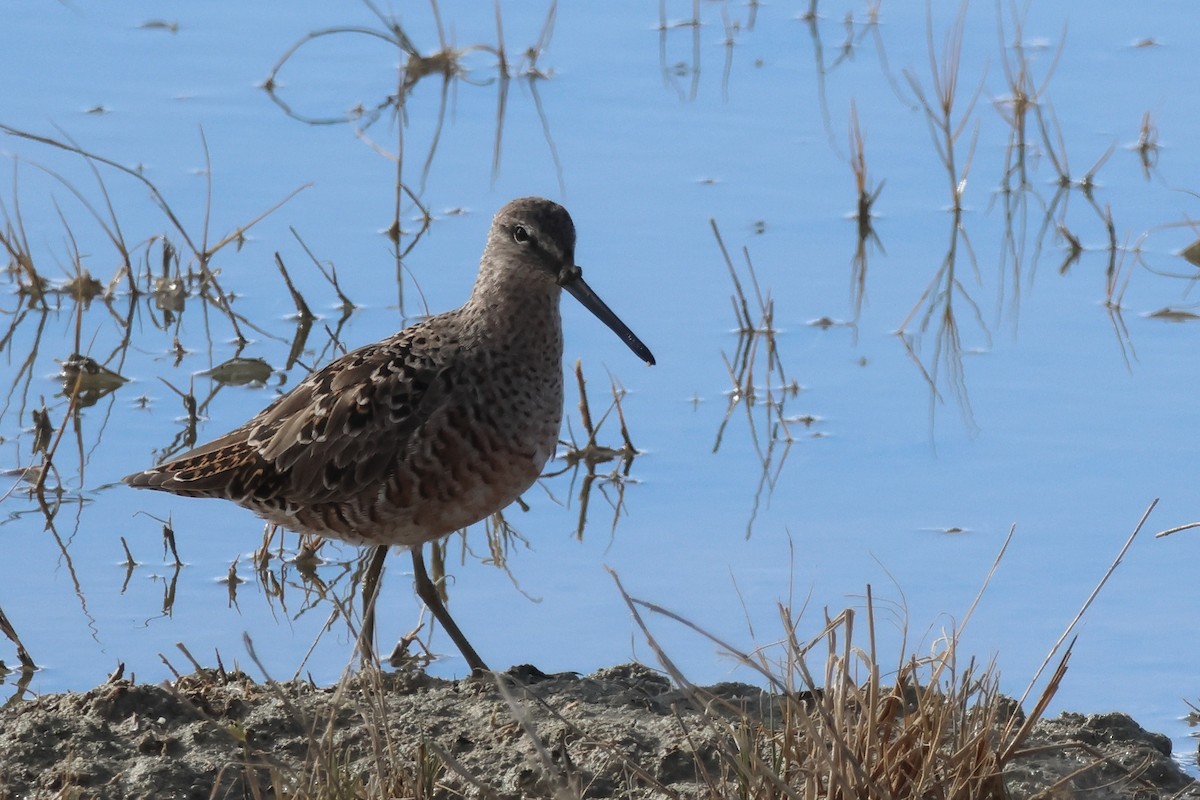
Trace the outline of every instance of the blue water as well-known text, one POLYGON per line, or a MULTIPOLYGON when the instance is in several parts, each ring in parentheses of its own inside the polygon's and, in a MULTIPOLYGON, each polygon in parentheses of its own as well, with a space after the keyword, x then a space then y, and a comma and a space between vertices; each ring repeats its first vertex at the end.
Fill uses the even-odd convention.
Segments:
MULTIPOLYGON (((1001 187, 1011 130, 1002 113, 1014 23, 986 3, 967 10, 954 124, 969 112, 955 147, 964 213, 956 236, 949 179, 906 74, 932 92, 924 12, 886 5, 873 32, 858 5, 822 4, 815 30, 798 17, 807 5, 702 5, 701 27, 659 27, 656 3, 559 7, 549 47, 536 62, 547 78, 507 84, 498 164, 493 171, 501 93, 492 52, 468 51, 463 79, 424 78, 406 99, 403 175, 436 219, 405 260, 402 292, 388 238, 395 197, 397 121, 387 113, 357 135, 353 125, 308 126, 286 116, 259 86, 289 46, 323 27, 380 25, 364 6, 307 3, 276 10, 232 4, 71 4, 36 8, 5 1, 0 63, 9 77, 0 124, 62 139, 145 172, 198 243, 206 214, 205 144, 211 160, 211 244, 302 186, 312 184, 213 260, 237 311, 260 328, 240 355, 284 369, 293 332, 292 304, 272 261, 276 250, 318 314, 304 362, 326 359, 338 301, 288 228, 337 271, 344 292, 361 307, 337 333, 348 347, 381 338, 421 313, 455 307, 469 291, 491 213, 510 197, 544 193, 571 209, 589 282, 656 353, 658 366, 646 369, 606 329, 567 301, 567 362, 583 359, 593 406, 606 407, 609 375, 629 391, 623 407, 639 456, 615 519, 609 499, 593 493, 584 539, 576 541, 579 484, 552 478, 507 515, 528 542, 510 551, 510 576, 479 561, 488 551, 479 531, 449 544, 454 615, 489 663, 582 671, 652 653, 630 619, 606 565, 636 597, 663 604, 746 650, 782 637, 776 604, 807 605, 799 631, 815 636, 824 611, 860 605, 867 584, 880 602, 883 647, 925 653, 964 616, 1012 525, 1016 535, 961 642, 962 652, 996 660, 1005 690, 1019 695, 1155 497, 1162 501, 1082 623, 1070 670, 1051 710, 1124 711, 1188 749, 1184 699, 1195 700, 1196 533, 1154 540, 1153 532, 1197 519, 1192 402, 1197 326, 1148 317, 1162 307, 1189 308, 1193 268, 1176 253, 1195 239, 1198 118, 1188 49, 1200 26, 1187 3, 1036 6, 1022 24, 1026 53, 1054 148, 1077 182, 1098 162, 1092 206, 1078 186, 1052 206, 1058 177, 1032 116, 1023 204, 1007 219, 1001 187), (731 387, 724 360, 737 349, 732 284, 709 223, 715 221, 749 291, 743 246, 772 305, 782 370, 802 391, 783 400, 794 442, 776 441, 768 467, 774 489, 761 489, 771 410, 737 405, 714 454, 731 387), (821 329, 812 319, 854 320, 855 182, 847 160, 851 100, 860 120, 871 187, 881 184, 858 322, 821 329), (939 344, 940 307, 921 329, 934 279, 953 245, 958 349, 939 344), (1107 208, 1116 234, 1120 318, 1106 309, 1107 208), (1136 146, 1146 112, 1156 135, 1148 177, 1136 146), (1086 248, 1066 272, 1062 223, 1086 248), (843 57, 846 13, 854 19, 852 56, 843 57), (177 21, 177 33, 143 23, 177 21)), ((177 331, 158 328, 144 298, 135 302, 127 349, 128 282, 108 306, 95 299, 79 320, 81 348, 132 380, 69 424, 56 458, 66 496, 52 526, 18 486, 4 501, 0 605, 41 667, 35 691, 90 688, 121 662, 143 680, 169 676, 159 654, 183 669, 178 641, 203 662, 246 663, 243 632, 276 678, 301 670, 330 682, 351 658, 345 626, 336 622, 305 661, 331 610, 289 584, 283 606, 266 598, 249 562, 263 525, 227 504, 134 493, 113 482, 146 465, 182 428, 183 405, 160 378, 207 398, 215 387, 201 373, 235 355, 229 321, 191 297, 177 331), (169 615, 162 614, 168 566, 153 516, 172 519, 184 566, 169 615), (232 603, 224 579, 236 557, 243 583, 232 603), (140 563, 126 583, 121 536, 140 563), (189 352, 176 367, 170 351, 175 335, 189 352)), ((0 196, 46 277, 64 281, 75 258, 106 284, 118 268, 117 252, 76 196, 35 165, 51 167, 105 216, 103 196, 82 158, 7 135, 0 196)), ((22 305, 10 277, 5 298, 3 467, 31 465, 32 413, 44 400, 58 429, 67 411, 55 373, 76 345, 75 303, 14 319, 22 305)), ((279 73, 280 96, 301 114, 332 117, 395 93, 397 53, 372 37, 349 34, 317 38, 279 73)), ((160 263, 156 234, 181 238, 138 182, 109 168, 101 172, 137 266, 160 263)), ((694 681, 752 677, 712 645, 662 619, 654 633, 694 681)), ((200 441, 235 427, 276 396, 279 374, 262 386, 224 386, 204 408, 200 441)), ((384 587, 381 639, 395 639, 416 625, 419 608, 397 555, 384 587)), ((447 38, 458 47, 496 42, 495 18, 466 4, 440 5, 447 38)), ((503 8, 508 60, 515 71, 543 28, 545 8, 503 8)), ((406 32, 425 54, 438 49, 436 29, 425 5, 402 9, 406 32)), ((937 3, 930 24, 939 63, 958 5, 937 3)), ((463 662, 439 633, 437 674, 463 674, 463 662)), ((416 231, 419 214, 406 201, 401 222, 416 231)), ((326 557, 353 558, 353 548, 328 547, 326 557)), ((12 665, 16 648, 0 640, 0 658, 12 665)))

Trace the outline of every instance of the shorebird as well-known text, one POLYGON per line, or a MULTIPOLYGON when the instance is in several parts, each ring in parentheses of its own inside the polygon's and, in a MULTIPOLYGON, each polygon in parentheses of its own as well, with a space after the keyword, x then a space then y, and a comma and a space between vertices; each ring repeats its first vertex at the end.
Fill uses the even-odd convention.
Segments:
POLYGON ((223 436, 153 468, 125 477, 126 484, 189 496, 227 499, 293 531, 376 547, 364 587, 364 630, 368 630, 379 573, 389 546, 411 548, 416 592, 459 648, 474 674, 488 669, 448 613, 426 571, 421 546, 481 520, 511 503, 533 484, 557 446, 563 406, 563 341, 559 302, 564 288, 618 335, 647 365, 656 363, 650 350, 587 285, 575 260, 575 227, 565 207, 546 199, 531 197, 510 201, 494 216, 473 289, 463 307, 425 319, 381 341, 354 350, 317 370, 246 423, 223 436))

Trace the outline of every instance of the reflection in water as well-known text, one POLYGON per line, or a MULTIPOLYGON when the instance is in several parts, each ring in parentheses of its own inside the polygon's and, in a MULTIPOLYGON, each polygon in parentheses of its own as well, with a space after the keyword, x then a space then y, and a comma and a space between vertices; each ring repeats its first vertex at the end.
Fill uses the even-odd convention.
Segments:
MULTIPOLYGON (((846 34, 836 57, 827 62, 815 7, 799 18, 808 29, 813 49, 818 104, 831 147, 841 156, 833 128, 825 84, 829 73, 851 59, 866 35, 873 35, 882 69, 894 93, 904 104, 921 111, 928 122, 935 151, 944 168, 950 191, 951 229, 945 255, 915 305, 898 327, 899 340, 930 388, 930 427, 938 405, 948 396, 954 399, 969 429, 974 425, 963 360, 964 352, 959 312, 965 303, 974 326, 990 347, 990 329, 960 267, 967 263, 976 282, 982 282, 979 262, 964 223, 963 199, 980 127, 973 113, 984 86, 981 80, 965 103, 960 102, 959 87, 966 9, 960 8, 948 30, 940 57, 934 52, 930 19, 931 88, 927 90, 912 70, 904 70, 910 93, 904 92, 892 76, 878 23, 878 8, 873 6, 860 24, 848 15, 843 22, 846 34)), ((1101 159, 1080 182, 1067 182, 1049 201, 1042 200, 1028 172, 1028 121, 1032 112, 1047 140, 1043 109, 1045 91, 1063 49, 1061 39, 1053 61, 1040 80, 1035 79, 1023 41, 1023 20, 1018 9, 1009 9, 1016 45, 1003 53, 1003 68, 1010 95, 995 103, 1010 132, 1000 196, 1004 204, 1005 229, 1000 265, 1011 274, 1012 311, 1018 310, 1031 198, 1044 208, 1044 220, 1035 239, 1031 273, 1050 229, 1071 244, 1062 269, 1077 260, 1083 249, 1066 225, 1065 191, 1077 189, 1104 224, 1109 237, 1108 308, 1123 353, 1132 354, 1132 346, 1120 315, 1120 283, 1116 282, 1118 245, 1110 210, 1096 203, 1094 175, 1105 159, 1101 159)), ((850 106, 849 163, 855 176, 858 200, 856 248, 851 260, 852 324, 859 321, 866 292, 869 247, 884 251, 872 223, 872 207, 885 182, 872 186, 868 183, 863 138, 853 98, 850 106)), ((660 7, 660 62, 665 82, 689 100, 695 97, 700 74, 698 32, 701 25, 698 6, 690 20, 668 23, 664 7, 660 7), (667 55, 668 32, 682 29, 693 31, 694 60, 669 66, 667 55), (690 75, 692 84, 686 92, 674 79, 690 75)), ((762 336, 752 334, 760 326, 750 318, 744 301, 739 310, 739 353, 727 366, 735 385, 728 414, 718 433, 717 447, 733 409, 746 399, 748 409, 756 399, 749 359, 761 337, 766 345, 767 372, 778 366, 769 321, 769 304, 760 303, 764 322, 762 336)), ((1047 139, 1051 162, 1065 174, 1065 155, 1057 156, 1047 139)), ((759 457, 770 454, 767 438, 755 435, 759 457)), ((1142 140, 1150 150, 1155 140, 1144 123, 1142 140)), ((998 24, 1002 41, 1007 37, 1003 15, 998 24)), ((721 6, 727 32, 731 27, 726 6, 721 6)), ((999 303, 1004 306, 1004 282, 999 303)))
POLYGON ((1150 112, 1146 111, 1143 116, 1138 139, 1133 148, 1138 155, 1145 180, 1149 181, 1153 173, 1157 173, 1158 155, 1159 157, 1158 130, 1152 120, 1150 112))
POLYGON ((185 415, 182 420, 184 427, 178 432, 167 446, 155 454, 156 458, 161 459, 167 458, 174 454, 194 447, 197 441, 198 435, 197 427, 199 419, 198 406, 194 392, 194 379, 190 382, 188 391, 184 392, 173 385, 165 379, 160 379, 166 387, 180 397, 184 407, 185 415))
POLYGON ((929 415, 930 433, 933 434, 936 406, 945 399, 942 394, 943 378, 957 403, 968 428, 975 429, 966 383, 963 359, 963 349, 955 304, 960 301, 967 303, 980 330, 988 337, 988 332, 977 305, 966 290, 957 273, 959 242, 963 242, 977 272, 968 238, 961 224, 962 209, 956 209, 953 213, 948 249, 933 278, 896 333, 906 353, 917 367, 930 390, 929 415), (922 353, 922 343, 932 327, 933 331, 932 353, 922 353), (914 318, 919 318, 916 332, 907 328, 914 318))
POLYGON ((1126 252, 1123 248, 1118 255, 1114 250, 1115 261, 1106 283, 1106 295, 1104 306, 1109 319, 1127 370, 1132 372, 1132 364, 1137 358, 1130 333, 1123 317, 1123 299, 1133 271, 1131 263, 1128 267, 1125 258, 1126 252))
POLYGON ((659 61, 664 85, 674 89, 681 100, 691 101, 696 98, 701 72, 701 40, 700 3, 696 0, 691 7, 692 15, 688 20, 668 21, 666 14, 666 0, 660 0, 659 9, 659 22, 657 28, 659 35, 659 61), (690 30, 690 60, 681 60, 668 65, 668 43, 670 33, 679 30, 690 30), (691 78, 686 88, 678 80, 683 78, 691 78))
POLYGON ((179 576, 182 568, 182 564, 175 563, 169 576, 159 575, 152 576, 152 580, 159 581, 163 584, 162 617, 171 617, 173 613, 179 576))
MULTIPOLYGON (((1035 75, 1032 52, 1048 48, 1026 43, 1023 9, 997 8, 997 28, 1001 43, 1001 64, 1007 92, 993 102, 1008 131, 1004 165, 995 197, 1002 209, 1004 225, 1000 241, 997 314, 1008 313, 1015 329, 1022 294, 1033 281, 1039 259, 1051 233, 1064 250, 1059 272, 1064 274, 1087 253, 1076 230, 1081 220, 1069 215, 1071 195, 1077 195, 1089 211, 1082 224, 1099 226, 1105 238, 1105 307, 1124 363, 1130 369, 1138 357, 1123 318, 1123 297, 1136 263, 1141 263, 1140 240, 1133 261, 1126 261, 1111 206, 1099 199, 1096 175, 1114 151, 1110 146, 1080 178, 1071 176, 1064 141, 1047 92, 1065 47, 1065 32, 1059 37, 1045 70, 1035 75), (1045 161, 1057 174, 1051 194, 1045 197, 1034 170, 1045 161)), ((925 12, 930 66, 929 87, 911 70, 903 70, 909 91, 902 91, 892 76, 878 23, 878 8, 873 6, 859 24, 848 15, 843 21, 846 34, 837 56, 828 61, 821 36, 821 20, 812 9, 799 19, 806 25, 813 49, 817 101, 832 150, 842 158, 842 149, 834 136, 825 82, 832 71, 851 58, 869 31, 874 37, 879 63, 896 97, 905 105, 921 111, 927 123, 950 190, 952 224, 944 258, 896 332, 906 352, 929 387, 931 432, 937 407, 948 397, 958 406, 968 429, 975 429, 963 360, 962 311, 967 310, 973 327, 989 347, 991 332, 967 276, 980 286, 985 278, 965 223, 963 201, 982 121, 973 112, 984 87, 982 76, 967 99, 959 95, 967 7, 961 6, 947 29, 940 54, 935 49, 932 12, 925 12)), ((850 98, 850 163, 859 199, 858 238, 851 262, 851 301, 854 322, 859 320, 867 285, 867 242, 883 251, 871 224, 871 206, 883 185, 868 187, 862 137, 855 100, 850 98)), ((1142 116, 1138 140, 1128 148, 1137 154, 1145 177, 1158 168, 1158 130, 1148 112, 1142 116)))
POLYGON ((0 607, 0 632, 14 644, 20 665, 19 670, 11 669, 0 659, 0 683, 4 683, 14 671, 20 672, 16 684, 16 693, 5 702, 6 706, 21 699, 27 687, 38 667, 22 642, 18 633, 0 607))
MULTIPOLYGON (((26 480, 33 485, 21 492, 36 501, 38 507, 20 511, 10 511, 0 525, 21 521, 24 517, 35 518, 40 515, 43 525, 43 532, 50 535, 61 557, 60 566, 64 568, 93 639, 98 641, 98 631, 95 620, 88 609, 88 602, 73 558, 70 552, 70 545, 79 531, 85 505, 89 502, 82 495, 66 495, 62 485, 47 488, 46 476, 51 470, 48 461, 46 469, 36 469, 37 476, 27 475, 26 480), (74 508, 73 528, 69 536, 64 539, 58 529, 57 518, 64 508, 74 508)), ((16 637, 16 631, 0 609, 0 630, 17 644, 19 653, 24 653, 24 648, 16 637)), ((38 668, 26 652, 21 658, 23 671, 31 673, 38 668)), ((28 682, 28 678, 23 675, 18 687, 18 696, 28 682)), ((14 486, 3 498, 13 494, 18 490, 14 486)))
POLYGON ((613 401, 598 418, 594 418, 589 405, 581 361, 576 361, 575 372, 580 399, 578 406, 581 422, 586 438, 582 445, 576 442, 571 421, 567 419, 568 441, 562 443, 567 449, 561 456, 565 464, 562 469, 544 474, 544 479, 571 472, 569 493, 573 494, 578 480, 579 486, 578 498, 579 508, 575 537, 582 541, 593 487, 599 492, 612 510, 610 536, 615 535, 617 524, 624 509, 624 494, 634 459, 639 453, 631 440, 621 403, 626 392, 613 380, 611 387, 613 401), (617 448, 599 443, 597 437, 600 430, 614 412, 617 416, 622 444, 617 448), (611 473, 599 476, 596 471, 597 466, 617 461, 611 473), (581 466, 585 472, 580 479, 581 466))
MULTIPOLYGON (((1012 47, 1000 47, 1001 63, 1008 91, 1007 95, 994 101, 993 106, 1007 126, 1007 143, 999 196, 1002 200, 1005 223, 1001 246, 1000 263, 1001 274, 1010 273, 1011 292, 1010 299, 1015 324, 1021 296, 1030 200, 1042 201, 1029 177, 1029 159, 1038 155, 1029 140, 1030 112, 1040 116, 1047 87, 1061 56, 1065 42, 1065 34, 1061 37, 1053 58, 1039 84, 1033 74, 1030 56, 1025 45, 1023 16, 1014 8, 1009 9, 1012 16, 1012 47)), ((1056 193, 1047 208, 1042 227, 1036 239, 1030 270, 1030 280, 1040 254, 1045 233, 1049 228, 1060 193, 1056 193)), ((1001 45, 1009 39, 1002 10, 998 9, 997 21, 1001 45)), ((1006 281, 1002 278, 999 282, 999 305, 1004 306, 1006 281)))
MULTIPOLYGON (((360 586, 370 560, 371 550, 351 548, 355 555, 348 557, 341 556, 341 547, 316 537, 296 536, 297 545, 294 551, 285 544, 295 535, 276 525, 265 524, 262 543, 254 553, 252 560, 255 578, 270 607, 277 610, 284 619, 298 621, 314 613, 327 615, 317 637, 310 647, 309 656, 323 636, 344 622, 351 640, 356 640, 361 629, 361 619, 355 611, 360 586)), ((306 665, 303 660, 296 668, 295 676, 303 674, 306 665)), ((234 599, 236 589, 231 579, 230 596, 234 599)))
MULTIPOLYGON (((817 1, 812 0, 809 9, 799 17, 808 30, 813 52, 817 97, 823 124, 830 147, 841 158, 845 158, 839 147, 828 103, 826 85, 828 76, 845 62, 853 61, 857 49, 868 34, 872 35, 883 74, 894 95, 904 104, 916 110, 899 85, 890 67, 879 26, 879 0, 868 4, 866 20, 857 23, 851 12, 847 12, 843 20, 845 38, 835 59, 827 65, 825 61, 824 46, 820 31, 820 17, 816 11, 817 1)), ((854 160, 854 145, 852 141, 850 159, 854 160)), ((851 100, 852 116, 856 114, 851 100)))
POLYGON ((521 59, 513 66, 502 37, 502 20, 497 8, 497 42, 457 47, 449 45, 436 4, 432 8, 438 31, 437 49, 424 54, 398 17, 386 14, 370 3, 366 4, 379 23, 379 27, 353 26, 329 27, 310 32, 284 51, 261 85, 273 102, 290 118, 310 126, 352 125, 356 136, 395 166, 395 191, 391 222, 386 230, 393 246, 399 307, 404 311, 403 261, 429 229, 433 216, 421 200, 440 142, 453 87, 496 85, 497 102, 492 171, 498 175, 509 85, 514 75, 525 81, 537 112, 561 188, 565 191, 561 165, 538 90, 538 81, 550 78, 550 73, 538 66, 538 58, 549 47, 556 17, 557 3, 550 2, 538 40, 521 51, 521 59), (311 44, 329 37, 347 37, 382 43, 395 51, 395 92, 378 98, 371 105, 357 104, 347 112, 320 115, 301 112, 282 96, 281 72, 311 44), (416 186, 405 175, 406 148, 405 131, 410 119, 405 106, 423 80, 434 77, 441 77, 438 108, 416 186), (468 59, 477 52, 494 56, 494 77, 482 80, 472 78, 468 59), (394 125, 385 135, 395 139, 390 149, 372 129, 383 119, 394 125), (418 229, 406 231, 400 219, 416 214, 418 229))
POLYGON ((990 337, 977 304, 967 291, 958 271, 959 245, 963 246, 978 281, 979 267, 966 230, 963 226, 962 196, 966 186, 978 133, 976 124, 964 160, 959 151, 960 139, 966 131, 976 102, 983 87, 982 81, 961 113, 956 110, 966 8, 962 5, 948 32, 940 62, 930 46, 932 92, 928 94, 914 72, 906 70, 905 75, 926 117, 935 151, 945 170, 952 200, 952 217, 948 248, 940 266, 914 306, 896 332, 906 352, 919 369, 930 389, 929 420, 932 435, 936 405, 942 401, 942 383, 952 393, 969 428, 975 429, 965 380, 961 334, 955 308, 957 302, 966 302, 983 336, 990 337), (932 353, 922 353, 923 339, 932 327, 933 333, 932 353), (908 326, 916 318, 920 318, 916 332, 909 331, 908 326))
POLYGON ((794 422, 810 427, 815 418, 810 416, 792 418, 785 415, 786 402, 800 393, 799 383, 786 377, 777 347, 773 299, 760 288, 748 250, 742 249, 757 308, 757 320, 752 313, 743 285, 714 220, 709 220, 736 292, 731 299, 737 321, 738 342, 732 359, 723 353, 725 367, 732 384, 725 413, 716 434, 712 452, 719 452, 729 422, 739 407, 744 410, 749 435, 755 451, 760 472, 746 528, 746 536, 750 537, 762 501, 770 496, 779 478, 794 439, 789 426, 794 422), (762 410, 762 419, 756 419, 755 408, 762 410))
MULTIPOLYGON (((1131 248, 1120 243, 1110 204, 1098 202, 1096 176, 1115 150, 1111 145, 1080 178, 1072 178, 1063 135, 1054 111, 1046 96, 1047 86, 1061 58, 1066 38, 1064 30, 1041 83, 1035 83, 1024 38, 1022 17, 1014 7, 1012 14, 1013 44, 1001 50, 1009 95, 995 106, 1011 129, 1001 196, 1004 202, 1005 226, 1002 265, 1011 265, 1012 304, 1015 312, 1021 291, 1021 277, 1030 198, 1042 207, 1042 221, 1035 236, 1028 270, 1031 283, 1047 234, 1052 230, 1066 251, 1057 272, 1064 274, 1080 261, 1085 252, 1081 239, 1068 224, 1069 199, 1073 193, 1080 196, 1102 229, 1107 239, 1104 305, 1124 364, 1129 371, 1138 358, 1123 316, 1123 299, 1136 263, 1141 263, 1141 239, 1133 251, 1135 259, 1130 263, 1124 258, 1131 248), (1055 172, 1054 193, 1049 199, 1044 198, 1029 175, 1027 153, 1043 156, 1055 172), (1041 149, 1027 141, 1029 115, 1037 122, 1041 149)), ((1138 154, 1144 177, 1148 180, 1157 167, 1158 133, 1148 112, 1142 118, 1138 142, 1130 147, 1138 154)), ((1003 13, 998 19, 1002 40, 1006 34, 1003 13)))
POLYGON ((237 601, 237 587, 246 581, 238 573, 238 565, 240 560, 240 556, 234 558, 230 565, 226 576, 218 581, 226 586, 228 594, 228 607, 240 611, 237 601))
POLYGON ((851 100, 850 121, 850 165, 855 178, 857 197, 857 209, 854 216, 857 224, 857 238, 855 252, 851 261, 851 285, 850 292, 853 309, 852 327, 854 332, 854 340, 857 341, 857 326, 860 320, 863 302, 866 295, 868 264, 868 245, 881 252, 885 251, 874 228, 872 209, 882 190, 886 180, 871 188, 868 178, 865 151, 865 142, 859 123, 856 104, 851 100))

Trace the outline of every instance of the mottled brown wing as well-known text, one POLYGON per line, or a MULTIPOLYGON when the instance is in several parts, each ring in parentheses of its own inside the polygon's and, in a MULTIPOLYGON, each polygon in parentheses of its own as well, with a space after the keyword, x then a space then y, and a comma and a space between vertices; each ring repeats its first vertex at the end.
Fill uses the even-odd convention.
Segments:
POLYGON ((125 478, 131 486, 153 488, 191 496, 228 497, 236 502, 269 498, 306 504, 340 500, 385 477, 401 454, 412 448, 419 429, 453 394, 461 371, 449 342, 440 341, 437 348, 430 347, 418 325, 393 338, 355 350, 305 378, 297 387, 238 429, 156 468, 125 478))
POLYGON ((325 376, 304 406, 291 414, 282 404, 265 415, 250 432, 248 440, 260 457, 278 472, 290 476, 283 493, 301 502, 324 502, 343 498, 386 479, 398 460, 415 447, 421 427, 453 396, 461 366, 443 350, 437 359, 419 351, 410 336, 401 347, 365 347, 339 369, 325 376))

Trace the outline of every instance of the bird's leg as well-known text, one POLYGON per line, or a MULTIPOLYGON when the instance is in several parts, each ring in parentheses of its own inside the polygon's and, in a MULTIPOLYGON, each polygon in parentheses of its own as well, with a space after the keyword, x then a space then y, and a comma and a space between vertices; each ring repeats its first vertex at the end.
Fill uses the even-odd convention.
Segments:
POLYGON ((372 549, 369 565, 363 578, 362 597, 363 605, 362 630, 360 636, 360 648, 363 665, 371 662, 374 656, 375 610, 382 570, 388 549, 387 545, 379 545, 372 549))
POLYGON ((414 572, 414 582, 416 592, 456 645, 466 660, 474 675, 480 675, 489 671, 486 665, 471 646, 446 609, 435 586, 428 576, 422 553, 424 545, 416 545, 411 548, 414 572))

